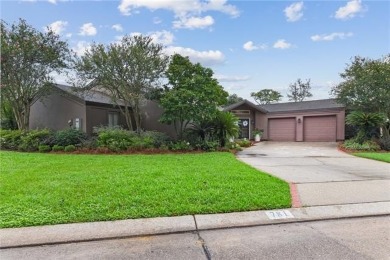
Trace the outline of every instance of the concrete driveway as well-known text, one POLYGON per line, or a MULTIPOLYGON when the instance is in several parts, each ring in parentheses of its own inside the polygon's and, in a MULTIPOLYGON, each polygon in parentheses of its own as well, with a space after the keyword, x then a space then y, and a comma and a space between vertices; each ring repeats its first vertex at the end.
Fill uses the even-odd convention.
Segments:
POLYGON ((385 201, 390 201, 390 164, 386 163, 352 156, 338 150, 336 143, 285 142, 261 142, 237 154, 237 157, 244 162, 258 169, 271 174, 296 185, 301 204, 305 206, 330 205, 358 203, 365 203, 385 201))

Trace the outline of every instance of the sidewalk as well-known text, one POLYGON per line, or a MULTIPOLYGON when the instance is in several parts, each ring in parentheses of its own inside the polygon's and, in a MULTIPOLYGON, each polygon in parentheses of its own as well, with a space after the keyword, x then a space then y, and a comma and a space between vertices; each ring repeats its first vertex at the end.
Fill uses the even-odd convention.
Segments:
POLYGON ((268 211, 257 211, 237 213, 216 214, 204 215, 192 215, 176 217, 169 217, 99 222, 67 224, 33 227, 0 229, 0 249, 43 245, 69 243, 110 239, 124 238, 175 233, 192 232, 207 230, 241 227, 268 225, 298 222, 359 217, 363 217, 385 215, 390 215, 390 202, 379 202, 375 203, 371 203, 339 205, 284 209, 268 211))

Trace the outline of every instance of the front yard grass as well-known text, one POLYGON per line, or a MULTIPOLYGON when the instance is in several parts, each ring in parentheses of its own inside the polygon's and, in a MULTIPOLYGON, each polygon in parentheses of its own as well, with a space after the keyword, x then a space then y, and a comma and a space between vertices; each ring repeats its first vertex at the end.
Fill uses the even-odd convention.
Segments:
POLYGON ((282 208, 289 207, 291 203, 288 183, 261 172, 239 161, 230 153, 175 154, 157 155, 91 155, 23 153, 1 151, 0 156, 1 161, 0 184, 0 224, 1 228, 67 223, 181 215, 215 213, 282 208))
POLYGON ((388 153, 369 152, 362 152, 360 153, 354 153, 353 155, 365 158, 381 161, 385 162, 390 163, 390 153, 386 152, 388 153))

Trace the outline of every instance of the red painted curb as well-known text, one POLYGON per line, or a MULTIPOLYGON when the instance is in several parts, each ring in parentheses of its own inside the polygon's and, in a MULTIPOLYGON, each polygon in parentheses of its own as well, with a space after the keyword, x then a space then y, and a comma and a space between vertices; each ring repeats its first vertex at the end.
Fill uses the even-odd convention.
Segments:
POLYGON ((294 208, 298 208, 302 207, 298 191, 297 186, 295 183, 289 183, 291 198, 292 196, 292 207, 294 208))

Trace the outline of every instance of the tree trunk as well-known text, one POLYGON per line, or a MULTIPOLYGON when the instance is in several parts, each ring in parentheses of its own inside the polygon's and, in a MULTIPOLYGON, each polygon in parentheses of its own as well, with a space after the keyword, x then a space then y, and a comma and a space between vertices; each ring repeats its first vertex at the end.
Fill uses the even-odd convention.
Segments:
POLYGON ((140 124, 141 122, 141 118, 139 106, 139 100, 135 100, 134 102, 134 106, 133 108, 135 120, 136 126, 136 131, 139 135, 141 128, 140 124))
POLYGON ((127 106, 125 107, 125 111, 124 115, 126 120, 127 127, 128 125, 129 130, 134 130, 133 127, 131 118, 131 114, 127 106))
POLYGON ((17 109, 20 107, 16 104, 11 104, 13 105, 12 109, 14 114, 17 125, 19 130, 28 130, 29 126, 29 121, 30 107, 28 106, 26 106, 22 109, 17 109))

